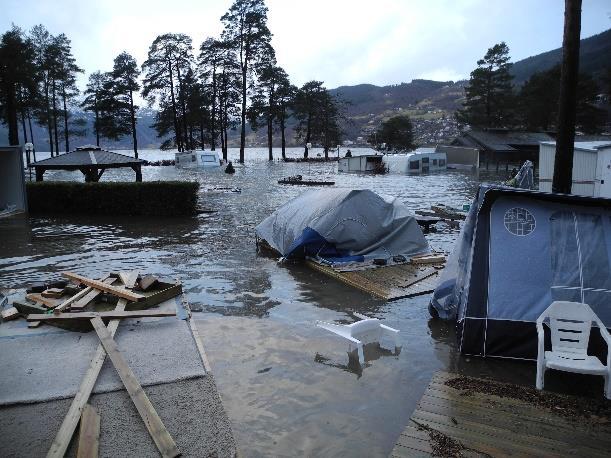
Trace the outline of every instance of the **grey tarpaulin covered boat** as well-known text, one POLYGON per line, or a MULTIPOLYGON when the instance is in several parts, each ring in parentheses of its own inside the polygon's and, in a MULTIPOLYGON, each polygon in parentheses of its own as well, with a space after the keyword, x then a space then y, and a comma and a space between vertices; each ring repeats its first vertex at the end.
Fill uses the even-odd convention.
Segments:
MULTIPOLYGON (((450 258, 430 304, 431 314, 446 319, 456 319, 460 350, 466 354, 534 359, 537 353, 536 319, 555 299, 588 303, 607 327, 611 327, 611 201, 607 199, 548 193, 482 185, 471 207, 454 252, 450 258)), ((599 339, 598 332, 593 332, 594 340, 599 339)))
POLYGON ((307 191, 288 202, 259 224, 256 229, 257 237, 264 240, 283 257, 290 258, 314 257, 329 263, 361 262, 377 258, 390 259, 396 255, 410 256, 430 252, 429 246, 414 216, 404 204, 392 197, 379 195, 370 190, 332 189, 307 191))

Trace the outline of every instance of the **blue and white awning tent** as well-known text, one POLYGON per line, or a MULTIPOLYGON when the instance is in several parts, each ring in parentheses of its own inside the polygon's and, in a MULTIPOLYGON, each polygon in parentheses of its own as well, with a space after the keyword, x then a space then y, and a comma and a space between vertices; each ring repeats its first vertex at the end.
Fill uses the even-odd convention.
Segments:
POLYGON ((323 263, 336 264, 367 261, 380 258, 392 261, 393 256, 402 255, 407 258, 417 254, 430 253, 430 248, 414 216, 404 204, 392 197, 379 195, 370 190, 332 189, 308 190, 284 205, 257 226, 256 231, 257 237, 264 240, 284 258, 314 258, 323 263))
MULTIPOLYGON (((536 359, 537 352, 536 319, 555 299, 587 303, 601 319, 607 328, 611 328, 611 200, 598 198, 546 193, 516 189, 481 186, 472 206, 456 246, 431 301, 431 313, 444 319, 456 319, 460 350, 465 354, 530 359, 536 359)), ((598 331, 592 330, 593 347, 603 347, 598 331)))

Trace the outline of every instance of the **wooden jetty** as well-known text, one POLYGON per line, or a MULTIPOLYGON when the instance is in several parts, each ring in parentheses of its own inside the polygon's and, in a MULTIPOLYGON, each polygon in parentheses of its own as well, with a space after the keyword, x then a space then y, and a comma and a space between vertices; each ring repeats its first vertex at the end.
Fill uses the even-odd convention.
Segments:
POLYGON ((333 278, 370 294, 380 299, 390 301, 412 297, 432 292, 437 285, 441 268, 438 262, 436 266, 409 263, 375 267, 370 266, 359 270, 344 270, 321 264, 308 259, 306 262, 308 266, 333 278))
POLYGON ((391 453, 393 457, 421 457, 430 456, 459 457, 541 456, 550 457, 573 456, 601 457, 608 456, 611 445, 611 423, 609 402, 573 397, 547 392, 539 392, 533 388, 462 376, 437 371, 391 453))

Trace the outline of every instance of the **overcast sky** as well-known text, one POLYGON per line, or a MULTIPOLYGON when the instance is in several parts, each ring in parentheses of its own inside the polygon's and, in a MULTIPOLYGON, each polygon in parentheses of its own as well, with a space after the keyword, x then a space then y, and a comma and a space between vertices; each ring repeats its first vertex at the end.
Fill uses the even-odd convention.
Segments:
MULTIPOLYGON (((269 23, 279 64, 287 70, 293 82, 299 85, 311 79, 323 80, 328 88, 363 83, 382 85, 408 82, 415 78, 455 80, 467 77, 487 48, 500 41, 508 43, 513 61, 562 46, 564 0, 267 0, 269 23)), ((41 22, 54 34, 64 32, 72 41, 74 56, 87 75, 95 70, 110 71, 114 57, 124 50, 132 54, 140 64, 145 60, 149 46, 157 35, 170 32, 186 33, 192 37, 197 49, 205 37, 219 35, 221 31, 220 19, 233 0, 0 0, 0 27, 5 31, 13 23, 27 30, 41 22)), ((583 0, 582 39, 611 28, 611 0, 583 0)), ((81 85, 87 80, 85 76, 80 79, 81 85)))

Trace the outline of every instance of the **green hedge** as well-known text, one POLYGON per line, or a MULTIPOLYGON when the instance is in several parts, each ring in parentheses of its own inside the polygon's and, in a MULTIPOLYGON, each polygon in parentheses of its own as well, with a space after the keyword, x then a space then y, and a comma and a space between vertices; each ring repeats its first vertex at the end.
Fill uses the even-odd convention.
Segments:
POLYGON ((197 195, 200 183, 194 182, 172 181, 156 181, 154 182, 102 182, 92 183, 70 182, 27 182, 28 211, 33 214, 40 213, 48 214, 69 213, 108 215, 126 215, 171 216, 194 215, 197 211, 197 195))

